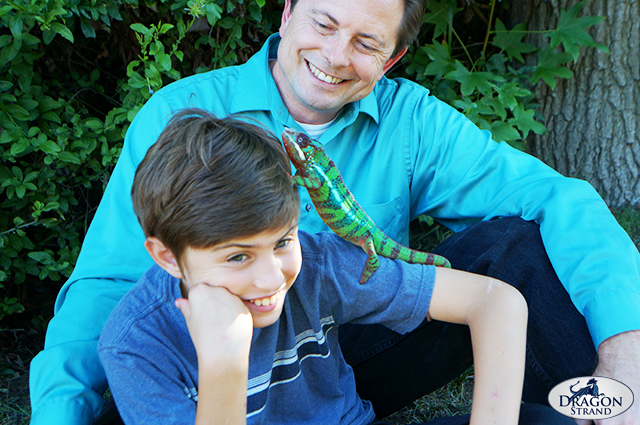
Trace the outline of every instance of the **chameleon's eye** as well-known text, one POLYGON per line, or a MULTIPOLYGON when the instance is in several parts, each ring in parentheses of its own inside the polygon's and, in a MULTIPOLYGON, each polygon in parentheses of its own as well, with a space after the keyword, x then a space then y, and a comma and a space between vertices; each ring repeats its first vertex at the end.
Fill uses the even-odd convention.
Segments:
POLYGON ((299 134, 297 138, 297 142, 302 148, 307 147, 309 143, 309 139, 307 135, 303 134, 299 134))

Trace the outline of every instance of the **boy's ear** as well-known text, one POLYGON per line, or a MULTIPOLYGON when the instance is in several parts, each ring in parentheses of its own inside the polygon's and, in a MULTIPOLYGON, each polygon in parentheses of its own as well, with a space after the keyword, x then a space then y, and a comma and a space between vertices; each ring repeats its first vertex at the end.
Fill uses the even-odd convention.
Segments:
POLYGON ((171 250, 169 250, 157 237, 147 237, 144 244, 145 247, 155 262, 172 276, 179 279, 184 279, 176 257, 171 250))

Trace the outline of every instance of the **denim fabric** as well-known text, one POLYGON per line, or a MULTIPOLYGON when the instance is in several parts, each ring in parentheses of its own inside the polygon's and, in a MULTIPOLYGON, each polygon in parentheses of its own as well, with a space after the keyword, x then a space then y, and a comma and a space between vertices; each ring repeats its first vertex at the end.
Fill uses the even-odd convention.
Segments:
MULTIPOLYGON (((529 312, 525 381, 523 400, 530 403, 547 404, 548 391, 558 383, 573 377, 592 374, 597 362, 597 355, 583 316, 577 311, 557 277, 546 255, 537 224, 516 218, 503 219, 478 223, 444 241, 434 252, 447 257, 454 268, 498 278, 518 288, 528 302, 529 312)), ((466 326, 426 321, 409 335, 402 336, 377 325, 371 326, 346 325, 340 328, 341 347, 346 360, 354 368, 359 394, 364 399, 372 401, 378 417, 384 417, 456 378, 473 363, 469 331, 466 326)))
MULTIPOLYGON (((520 410, 519 425, 575 425, 575 422, 570 418, 562 415, 549 407, 535 404, 523 404, 520 410)), ((425 424, 416 424, 419 425, 469 425, 470 414, 460 416, 446 417, 433 420, 425 424)), ((376 421, 369 425, 389 425, 386 421, 376 421)))

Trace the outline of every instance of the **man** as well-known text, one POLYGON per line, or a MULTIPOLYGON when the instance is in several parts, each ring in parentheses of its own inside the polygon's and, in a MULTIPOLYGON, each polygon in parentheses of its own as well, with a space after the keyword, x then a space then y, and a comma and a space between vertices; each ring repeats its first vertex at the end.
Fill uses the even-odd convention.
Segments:
MULTIPOLYGON (((638 252, 594 190, 587 183, 562 177, 532 157, 490 140, 490 136, 411 82, 386 80, 383 76, 402 56, 421 22, 422 10, 418 1, 374 0, 299 0, 293 4, 286 0, 279 36, 274 37, 246 64, 184 79, 156 93, 142 109, 128 131, 123 151, 87 237, 74 273, 61 292, 56 305, 56 316, 49 325, 45 350, 34 359, 31 374, 32 424, 89 424, 105 404, 100 396, 107 386, 96 351, 99 332, 114 305, 152 263, 142 245, 144 238, 133 212, 129 195, 134 170, 175 110, 195 106, 222 116, 236 113, 255 118, 278 135, 285 126, 303 129, 319 140, 336 163, 353 193, 379 227, 399 242, 407 243, 409 221, 424 212, 458 232, 436 251, 450 259, 454 267, 499 278, 519 288, 529 303, 528 345, 524 400, 543 402, 550 388, 563 380, 591 373, 598 360, 595 374, 614 377, 640 393, 640 277, 638 252)), ((385 414, 455 377, 472 362, 467 331, 432 321, 403 338, 374 327, 340 329, 344 354, 357 375, 360 396, 372 400, 378 414, 385 414)), ((308 232, 326 230, 305 192, 301 191, 300 227, 308 232)), ((627 413, 610 420, 609 424, 640 423, 638 402, 627 413)))

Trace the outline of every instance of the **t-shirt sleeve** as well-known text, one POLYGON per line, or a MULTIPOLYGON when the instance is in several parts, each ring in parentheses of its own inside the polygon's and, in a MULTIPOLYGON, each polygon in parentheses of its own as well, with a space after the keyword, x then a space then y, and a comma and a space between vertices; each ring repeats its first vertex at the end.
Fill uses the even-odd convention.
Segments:
POLYGON ((322 309, 327 306, 337 323, 381 324, 399 333, 406 333, 416 328, 427 317, 435 278, 435 267, 417 264, 411 264, 398 260, 392 260, 379 256, 380 265, 366 283, 361 285, 359 280, 368 257, 361 248, 329 232, 315 235, 301 235, 301 242, 303 249, 303 269, 296 283, 300 282, 306 287, 297 289, 304 292, 304 298, 308 303, 312 299, 317 299, 322 309), (309 293, 314 293, 316 297, 308 297, 309 293))
POLYGON ((170 299, 149 297, 139 282, 114 310, 104 328, 99 341, 98 352, 107 376, 109 387, 121 416, 126 424, 193 424, 195 420, 197 396, 197 369, 196 353, 181 314, 170 299))

